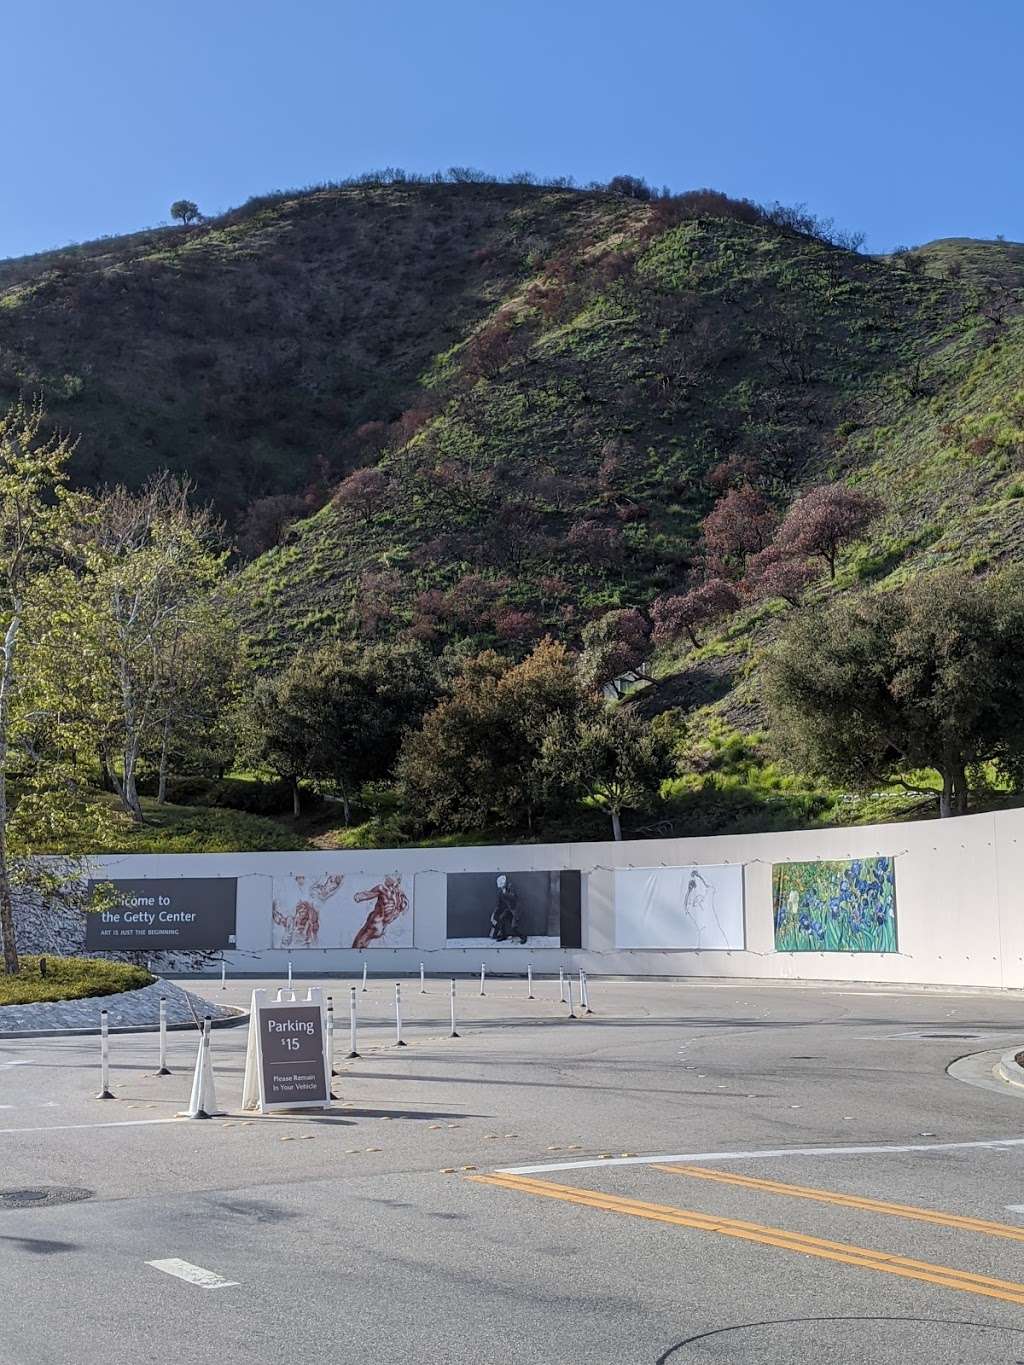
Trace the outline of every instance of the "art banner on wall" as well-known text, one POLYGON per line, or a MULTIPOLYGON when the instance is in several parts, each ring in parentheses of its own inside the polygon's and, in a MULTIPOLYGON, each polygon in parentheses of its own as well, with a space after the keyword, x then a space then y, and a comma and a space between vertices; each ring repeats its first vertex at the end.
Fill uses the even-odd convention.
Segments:
POLYGON ((743 873, 740 865, 718 865, 619 869, 614 870, 615 947, 625 949, 743 949, 745 945, 743 906, 743 873))
POLYGON ((775 919, 775 946, 777 951, 872 952, 897 952, 895 868, 893 858, 881 856, 845 861, 803 862, 773 865, 773 899, 775 919))
POLYGON ((526 871, 507 872, 495 871, 455 873, 446 875, 446 938, 448 943, 460 947, 547 947, 580 948, 582 944, 581 923, 581 875, 579 871, 526 871))
POLYGON ((272 921, 272 947, 289 950, 339 948, 411 947, 413 943, 413 922, 412 901, 399 874, 374 877, 364 874, 339 873, 322 873, 319 877, 298 874, 274 877, 272 921))

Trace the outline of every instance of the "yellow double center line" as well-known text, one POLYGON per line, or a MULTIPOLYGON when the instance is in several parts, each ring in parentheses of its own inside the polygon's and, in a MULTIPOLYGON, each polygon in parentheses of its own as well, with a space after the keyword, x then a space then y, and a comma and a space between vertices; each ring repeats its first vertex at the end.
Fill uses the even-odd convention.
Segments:
POLYGON ((744 1176, 729 1172, 688 1165, 675 1165, 655 1163, 653 1168, 667 1173, 695 1178, 851 1208, 964 1230, 1024 1242, 1024 1229, 991 1221, 853 1195, 744 1176))
POLYGON ((720 1217, 527 1177, 496 1173, 469 1177, 472 1181, 600 1210, 715 1233, 749 1242, 783 1249, 1018 1304, 1024 1304, 1024 1285, 943 1266, 741 1220, 720 1217))

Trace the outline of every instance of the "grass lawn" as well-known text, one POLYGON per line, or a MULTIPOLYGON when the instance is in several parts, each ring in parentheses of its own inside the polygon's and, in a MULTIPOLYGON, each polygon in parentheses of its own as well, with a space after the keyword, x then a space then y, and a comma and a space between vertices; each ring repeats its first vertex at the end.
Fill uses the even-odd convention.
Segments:
POLYGON ((85 958, 45 957, 21 956, 21 969, 17 975, 0 974, 0 1006, 75 999, 106 995, 147 986, 156 979, 144 968, 124 963, 85 958), (40 964, 44 960, 46 964, 46 976, 41 975, 40 964))
POLYGON ((310 843, 286 821, 225 808, 197 806, 159 805, 151 798, 142 798, 144 824, 135 826, 126 816, 120 823, 117 834, 105 847, 96 847, 96 853, 203 853, 296 850, 308 848, 310 843))

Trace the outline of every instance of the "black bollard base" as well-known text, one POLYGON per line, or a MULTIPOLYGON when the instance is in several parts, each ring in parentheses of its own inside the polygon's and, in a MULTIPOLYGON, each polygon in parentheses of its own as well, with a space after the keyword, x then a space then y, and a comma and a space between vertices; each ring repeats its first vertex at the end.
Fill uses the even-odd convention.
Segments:
POLYGON ((96 1098, 100 1100, 111 1100, 116 1097, 108 1090, 103 1090, 97 1094, 96 1098))

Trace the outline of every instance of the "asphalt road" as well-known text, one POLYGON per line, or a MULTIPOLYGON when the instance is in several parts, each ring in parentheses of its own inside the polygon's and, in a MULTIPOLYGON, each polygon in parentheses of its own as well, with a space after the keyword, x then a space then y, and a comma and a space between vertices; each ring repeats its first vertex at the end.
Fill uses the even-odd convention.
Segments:
MULTIPOLYGON (((0 1039, 0 1362, 4 1365, 119 1365, 143 1361, 267 1363, 310 1357, 385 1365, 632 1365, 641 1362, 983 1363, 1024 1362, 1024 1091, 967 1085, 945 1073, 954 1058, 1024 1043, 1024 1000, 1005 996, 701 982, 592 982, 593 1016, 567 1021, 554 982, 538 983, 534 1002, 520 982, 459 983, 459 1039, 449 1039, 447 982, 404 984, 407 1049, 391 1047, 393 984, 374 981, 360 998, 360 1060, 341 1063, 332 1113, 255 1118, 238 1114, 246 1030, 216 1030, 213 1043, 218 1100, 228 1116, 205 1123, 174 1119, 187 1100, 195 1036, 171 1035, 172 1077, 157 1078, 155 1035, 111 1039, 115 1101, 98 1102, 98 1039, 0 1039), (70 1201, 18 1207, 23 1189, 70 1201)), ((250 982, 202 985, 211 998, 244 1001, 250 982)), ((331 982, 343 1025, 349 985, 331 982)))

